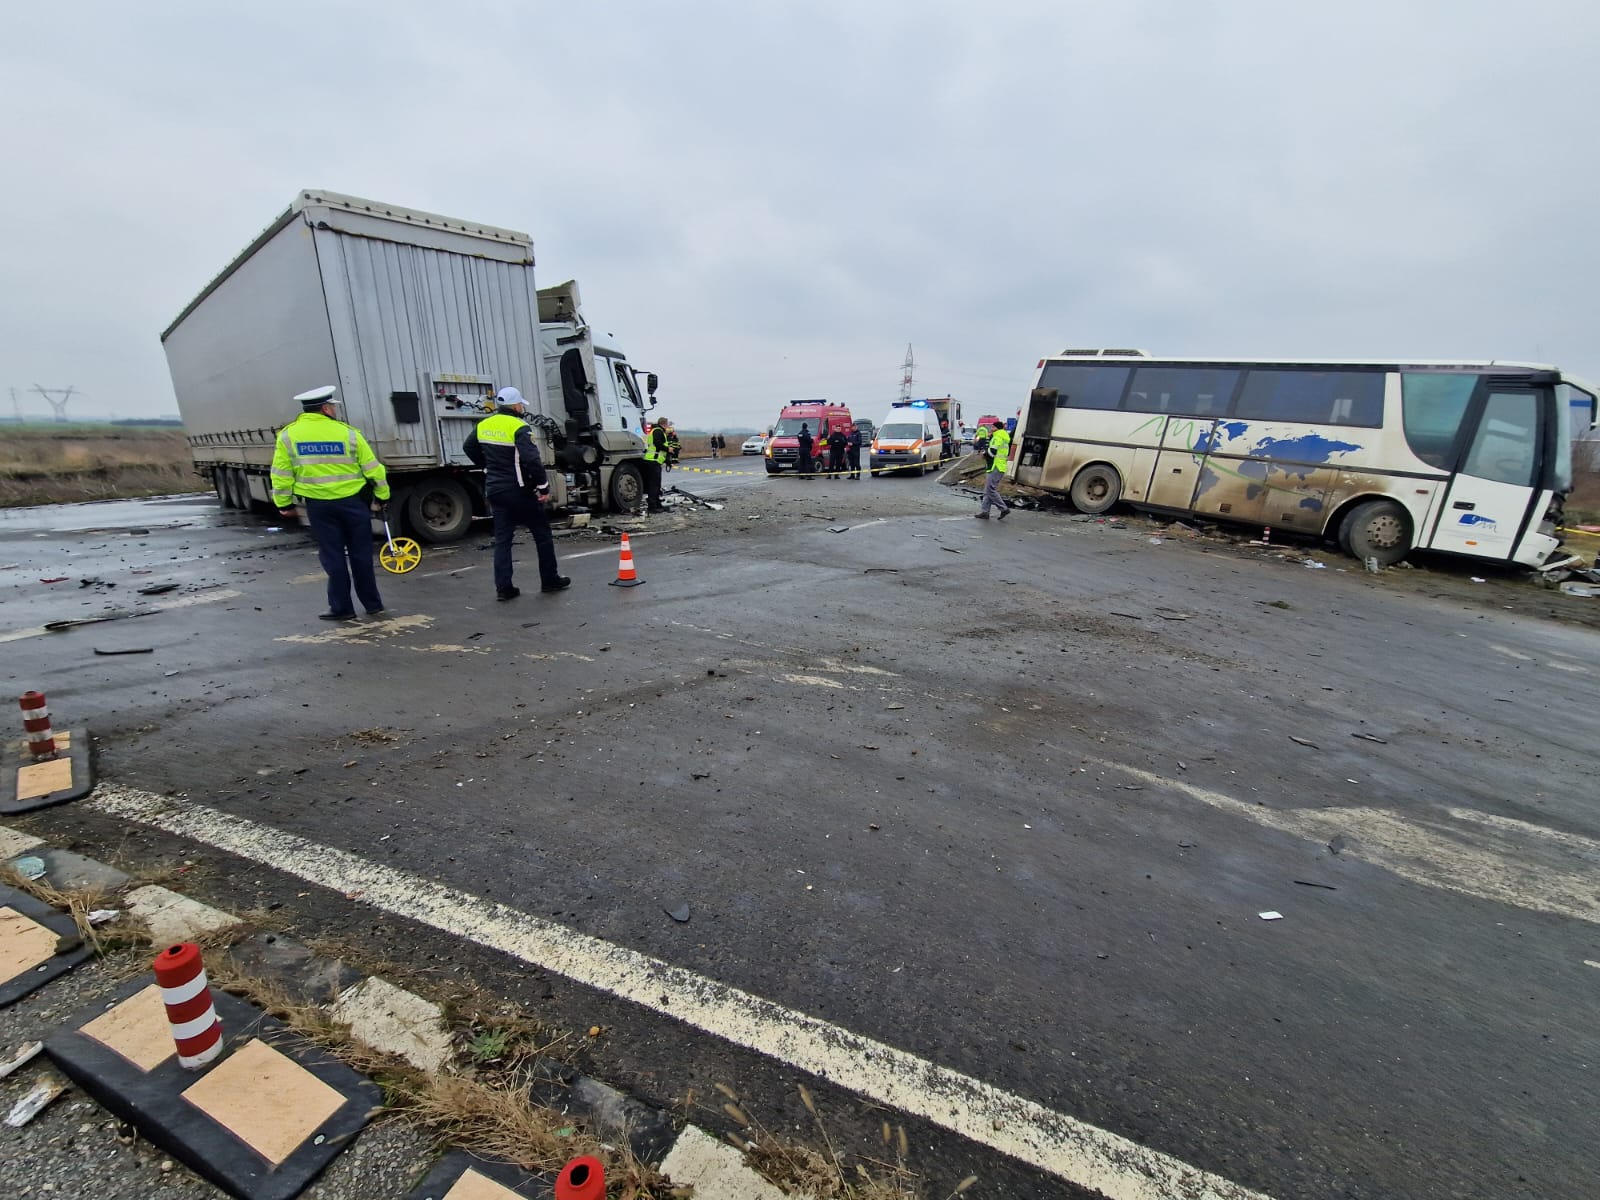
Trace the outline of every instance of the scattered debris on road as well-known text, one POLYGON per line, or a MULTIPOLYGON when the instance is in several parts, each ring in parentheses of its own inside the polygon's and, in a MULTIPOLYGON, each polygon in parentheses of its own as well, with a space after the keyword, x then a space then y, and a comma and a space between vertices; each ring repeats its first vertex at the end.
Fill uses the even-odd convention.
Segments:
POLYGON ((1337 886, 1319 882, 1296 879, 1291 882, 1297 885, 1328 890, 1338 890, 1337 886))
POLYGON ((0 1064, 0 1079, 4 1079, 25 1065, 42 1052, 43 1048, 42 1042, 34 1042, 23 1047, 16 1056, 7 1062, 0 1064))
POLYGON ((1288 735, 1290 740, 1303 746, 1320 750, 1320 746, 1308 739, 1295 735, 1288 735))
POLYGON ((688 902, 683 902, 675 908, 667 908, 663 906, 664 911, 677 923, 688 923, 691 917, 691 911, 688 902))
POLYGON ((132 612, 109 614, 101 617, 63 620, 48 622, 44 625, 44 629, 53 632, 60 631, 80 626, 153 615, 157 615, 160 610, 144 610, 132 612))
POLYGON ((153 653, 153 648, 149 647, 120 649, 103 649, 96 647, 92 649, 95 656, 118 656, 148 654, 153 653))
POLYGON ((1363 740, 1379 744, 1388 744, 1387 740, 1367 733, 1359 732, 1353 732, 1350 736, 1363 740))
POLYGON ((1328 844, 1328 848, 1331 854, 1338 856, 1348 843, 1344 834, 1338 834, 1328 844))
POLYGON ((180 585, 176 583, 165 583, 147 586, 138 590, 139 595, 153 596, 167 593, 176 590, 180 585))
POLYGON ((1283 919, 1283 915, 1279 912, 1270 910, 1258 913, 1259 918, 1266 921, 1273 921, 1283 919))
POLYGON ((7 1127, 20 1128, 26 1125, 46 1107, 67 1090, 67 1083, 58 1076, 48 1074, 41 1077, 35 1086, 12 1107, 5 1120, 7 1127))

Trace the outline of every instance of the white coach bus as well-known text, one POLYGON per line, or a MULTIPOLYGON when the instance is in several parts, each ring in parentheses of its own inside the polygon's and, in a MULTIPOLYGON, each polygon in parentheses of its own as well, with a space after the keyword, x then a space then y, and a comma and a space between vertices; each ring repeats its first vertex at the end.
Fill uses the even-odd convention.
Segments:
POLYGON ((1557 551, 1562 500, 1571 487, 1574 420, 1595 421, 1596 389, 1547 366, 1511 363, 1159 359, 1137 351, 1071 351, 1042 360, 1016 436, 1015 480, 1067 494, 1082 512, 1101 513, 1119 501, 1154 510, 1231 520, 1334 538, 1348 554, 1389 566, 1414 549, 1436 550, 1538 567, 1557 551))

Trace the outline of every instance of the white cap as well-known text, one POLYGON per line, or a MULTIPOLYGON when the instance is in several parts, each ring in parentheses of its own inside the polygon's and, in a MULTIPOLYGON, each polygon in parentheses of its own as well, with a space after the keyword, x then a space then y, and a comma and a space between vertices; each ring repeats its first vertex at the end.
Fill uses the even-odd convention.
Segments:
POLYGON ((329 385, 304 392, 295 396, 294 400, 304 408, 311 409, 333 401, 338 389, 335 386, 329 385))
POLYGON ((518 404, 526 404, 525 399, 517 388, 508 386, 499 390, 496 396, 497 406, 502 407, 507 407, 518 404))

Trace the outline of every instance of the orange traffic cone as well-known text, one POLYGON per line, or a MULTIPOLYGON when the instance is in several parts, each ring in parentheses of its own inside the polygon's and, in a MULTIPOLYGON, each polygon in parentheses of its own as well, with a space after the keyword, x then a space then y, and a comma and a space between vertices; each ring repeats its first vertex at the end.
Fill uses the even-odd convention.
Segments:
POLYGON ((618 578, 611 582, 611 586, 633 587, 642 584, 643 580, 638 578, 635 568, 628 534, 624 532, 621 536, 620 558, 618 578))

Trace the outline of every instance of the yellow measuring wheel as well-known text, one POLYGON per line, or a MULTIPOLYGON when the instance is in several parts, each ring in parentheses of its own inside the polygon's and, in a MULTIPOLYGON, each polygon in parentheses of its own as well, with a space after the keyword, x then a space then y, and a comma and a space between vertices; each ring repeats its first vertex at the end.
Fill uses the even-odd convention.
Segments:
POLYGON ((380 551, 378 556, 380 565, 389 573, 402 574, 412 570, 421 562, 421 548, 415 540, 408 538, 393 538, 386 517, 383 523, 387 541, 380 551))

